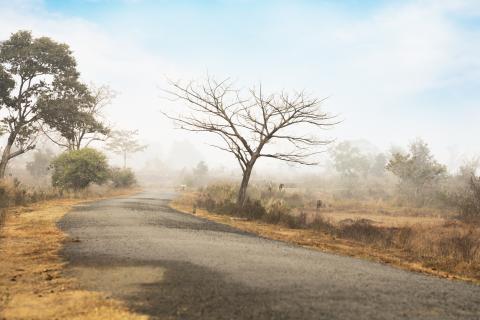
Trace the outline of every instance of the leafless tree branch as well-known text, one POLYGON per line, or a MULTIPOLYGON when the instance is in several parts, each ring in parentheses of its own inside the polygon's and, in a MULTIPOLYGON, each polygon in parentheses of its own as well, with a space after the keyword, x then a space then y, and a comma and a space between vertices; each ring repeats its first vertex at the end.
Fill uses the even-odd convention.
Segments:
MULTIPOLYGON (((195 132, 207 132, 214 133, 222 139, 223 145, 212 145, 218 149, 233 154, 241 166, 243 173, 241 192, 245 192, 252 169, 256 161, 262 157, 271 158, 304 165, 314 165, 318 163, 311 158, 319 153, 318 148, 332 142, 315 136, 319 130, 335 125, 334 118, 321 110, 321 106, 325 99, 312 98, 303 92, 298 92, 291 94, 284 92, 266 95, 261 85, 257 88, 251 88, 245 95, 239 90, 234 89, 233 83, 228 78, 219 82, 212 78, 208 78, 204 83, 199 84, 192 81, 186 83, 170 81, 170 89, 164 91, 169 95, 171 101, 181 101, 186 102, 190 113, 173 115, 162 112, 165 116, 174 121, 177 127, 184 130, 195 132), (292 149, 287 152, 264 152, 264 147, 275 141, 282 141, 292 149), (309 134, 299 134, 295 131, 309 132, 309 134)), ((238 201, 244 201, 241 194, 238 201)))

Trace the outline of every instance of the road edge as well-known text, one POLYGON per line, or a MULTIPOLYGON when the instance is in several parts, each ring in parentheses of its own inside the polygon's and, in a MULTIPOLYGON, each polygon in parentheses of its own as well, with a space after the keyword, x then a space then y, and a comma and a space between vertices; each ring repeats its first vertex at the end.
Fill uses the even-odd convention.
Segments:
POLYGON ((386 265, 407 271, 414 272, 449 280, 468 282, 476 285, 480 285, 480 280, 438 270, 426 267, 417 262, 410 262, 402 259, 398 256, 379 251, 374 251, 349 240, 339 239, 327 234, 311 230, 295 229, 291 229, 283 226, 236 218, 226 215, 215 214, 203 209, 196 208, 194 214, 191 206, 178 203, 173 199, 169 204, 170 208, 176 211, 186 214, 202 218, 254 234, 260 237, 272 240, 279 241, 327 253, 356 258, 386 265))
POLYGON ((0 263, 0 314, 2 319, 50 319, 54 318, 63 319, 121 319, 142 320, 149 318, 145 315, 137 314, 129 310, 124 302, 109 298, 107 294, 80 289, 78 281, 73 277, 67 277, 63 271, 68 263, 59 255, 65 243, 78 240, 69 238, 58 226, 57 222, 76 205, 139 193, 140 189, 117 190, 105 196, 91 197, 83 199, 64 199, 47 201, 20 208, 12 208, 6 216, 4 225, 0 231, 0 255, 2 259, 0 263))

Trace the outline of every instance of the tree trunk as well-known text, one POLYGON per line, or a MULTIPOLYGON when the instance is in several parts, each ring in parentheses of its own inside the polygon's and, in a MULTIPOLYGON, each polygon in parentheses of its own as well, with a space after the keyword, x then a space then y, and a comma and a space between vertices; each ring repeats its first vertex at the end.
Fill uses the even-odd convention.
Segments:
POLYGON ((251 164, 246 167, 243 173, 242 181, 240 187, 237 200, 237 205, 239 208, 243 208, 246 200, 246 194, 249 181, 253 167, 253 164, 251 164))
POLYGON ((10 161, 11 147, 12 147, 15 140, 15 136, 17 136, 13 133, 10 133, 10 134, 8 138, 7 143, 3 151, 2 157, 0 161, 0 179, 2 179, 5 177, 6 169, 9 159, 10 161))
POLYGON ((124 162, 123 169, 126 169, 126 163, 127 157, 127 153, 128 152, 124 151, 124 156, 123 154, 124 158, 124 160, 123 158, 124 162))

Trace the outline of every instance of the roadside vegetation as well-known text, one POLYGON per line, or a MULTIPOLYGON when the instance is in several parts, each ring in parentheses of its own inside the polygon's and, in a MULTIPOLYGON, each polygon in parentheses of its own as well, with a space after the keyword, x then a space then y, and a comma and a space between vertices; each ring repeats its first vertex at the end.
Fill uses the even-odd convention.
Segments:
POLYGON ((131 313, 125 305, 120 302, 110 298, 107 294, 82 290, 80 285, 75 278, 67 277, 63 272, 65 263, 61 258, 59 252, 63 248, 63 243, 80 240, 68 238, 57 227, 57 222, 75 205, 88 200, 97 200, 103 197, 110 197, 129 193, 133 190, 117 189, 111 190, 96 191, 94 195, 85 195, 81 198, 73 199, 65 198, 47 201, 19 208, 11 208, 1 228, 0 239, 0 308, 0 318, 7 319, 147 319, 147 317, 131 313))
POLYGON ((111 104, 115 94, 109 87, 84 84, 72 52, 68 46, 46 37, 35 38, 30 31, 19 31, 0 41, 0 138, 3 144, 0 157, 0 318, 17 319, 144 319, 144 317, 132 314, 120 303, 101 294, 80 290, 74 279, 67 278, 61 273, 64 263, 58 255, 64 241, 69 241, 56 225, 63 215, 74 205, 82 202, 135 192, 137 184, 134 171, 124 165, 123 169, 112 166, 106 152, 108 140, 113 140, 131 152, 140 151, 136 137, 124 137, 115 135, 116 130, 105 121, 103 110, 111 104))
MULTIPOLYGON (((271 236, 270 232, 265 233, 265 226, 271 225, 296 231, 295 242, 315 246, 331 251, 372 258, 418 270, 480 280, 480 181, 477 173, 478 160, 467 161, 454 173, 449 173, 444 165, 437 162, 431 154, 428 146, 423 140, 416 140, 410 144, 407 151, 393 151, 389 153, 372 152, 366 142, 343 141, 332 146, 328 155, 329 169, 322 174, 285 178, 277 180, 259 174, 254 178, 243 207, 239 207, 236 202, 238 184, 233 180, 226 178, 218 181, 211 172, 209 179, 202 178, 203 186, 192 184, 190 190, 177 199, 173 206, 185 211, 210 213, 220 216, 231 216, 235 225, 243 227, 239 221, 254 222, 263 227, 256 229, 247 224, 247 230, 271 236)), ((291 233, 280 232, 272 235, 275 239, 291 241, 291 233)))
POLYGON ((72 52, 67 45, 46 37, 35 38, 30 31, 18 31, 0 43, 0 131, 4 142, 0 162, 0 208, 30 204, 38 201, 64 197, 90 195, 112 188, 127 188, 136 185, 135 173, 126 166, 127 153, 142 151, 146 146, 140 145, 132 131, 124 131, 114 128, 107 123, 104 116, 104 109, 111 105, 116 93, 107 86, 86 85, 83 81, 72 52), (110 165, 107 155, 103 150, 123 151, 124 168, 120 170, 110 165), (129 132, 122 136, 119 132, 129 132))

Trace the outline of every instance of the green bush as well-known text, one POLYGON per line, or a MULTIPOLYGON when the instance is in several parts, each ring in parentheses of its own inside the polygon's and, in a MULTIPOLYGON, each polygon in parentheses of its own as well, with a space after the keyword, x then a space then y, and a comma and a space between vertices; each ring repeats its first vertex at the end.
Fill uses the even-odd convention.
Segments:
POLYGON ((87 188, 91 183, 102 184, 109 180, 110 172, 106 157, 103 153, 91 148, 83 148, 85 149, 64 152, 52 161, 53 174, 52 175, 52 186, 61 188, 77 190, 87 188))
POLYGON ((131 169, 127 168, 123 169, 119 168, 112 168, 110 175, 110 179, 112 182, 114 187, 117 188, 123 188, 130 187, 136 184, 136 178, 134 173, 131 169))

